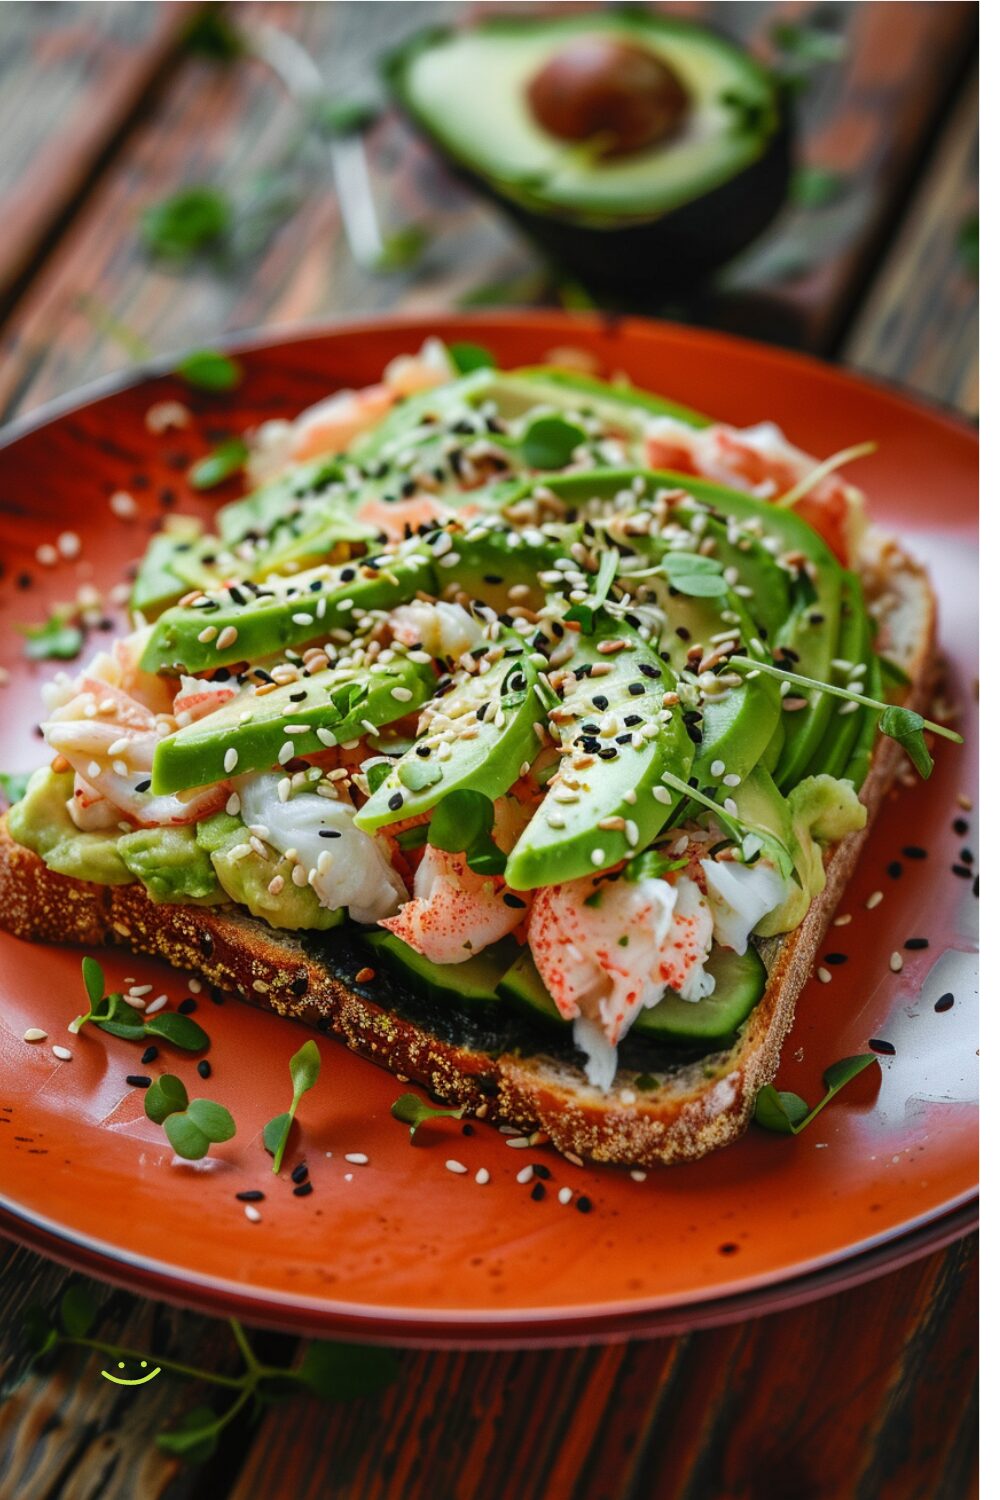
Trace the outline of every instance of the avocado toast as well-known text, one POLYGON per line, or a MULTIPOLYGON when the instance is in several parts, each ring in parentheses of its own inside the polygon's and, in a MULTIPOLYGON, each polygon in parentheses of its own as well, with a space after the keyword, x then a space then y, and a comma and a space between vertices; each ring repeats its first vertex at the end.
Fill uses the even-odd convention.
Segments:
POLYGON ((289 424, 267 424, 252 454, 253 491, 218 513, 217 536, 184 525, 156 537, 135 581, 136 629, 77 673, 49 685, 44 731, 52 756, 5 818, 0 874, 5 927, 25 938, 124 945, 164 957, 273 1010, 311 1023, 481 1118, 544 1131, 567 1153, 638 1165, 695 1157, 738 1136, 775 1068, 797 995, 899 754, 893 735, 928 769, 920 716, 933 661, 933 601, 921 570, 863 521, 858 493, 768 427, 739 433, 633 389, 547 369, 459 371, 434 342, 363 392, 343 392, 289 424))

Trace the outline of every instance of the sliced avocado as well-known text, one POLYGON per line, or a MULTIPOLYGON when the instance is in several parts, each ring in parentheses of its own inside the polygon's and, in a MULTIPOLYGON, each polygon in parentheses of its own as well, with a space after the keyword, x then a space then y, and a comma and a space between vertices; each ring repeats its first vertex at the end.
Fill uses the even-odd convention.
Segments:
POLYGON ((475 1005, 496 1004, 500 998, 497 993, 498 985, 510 966, 518 947, 513 939, 507 939, 458 964, 442 965, 434 963, 389 932, 377 930, 364 932, 364 940, 385 963, 389 970, 424 998, 475 1005))
POLYGON ((295 465, 244 498, 221 507, 216 516, 217 529, 224 543, 232 546, 249 536, 258 537, 267 536, 279 522, 286 520, 297 507, 309 499, 331 491, 336 494, 344 491, 342 461, 335 457, 325 456, 295 465))
MULTIPOLYGON (((850 667, 861 663, 866 669, 864 677, 852 679, 855 686, 865 693, 871 693, 871 672, 873 661, 868 620, 859 576, 845 571, 842 580, 841 623, 834 662, 845 664, 832 666, 830 682, 843 687, 848 680, 850 667)), ((825 773, 837 778, 844 774, 854 747, 865 725, 865 710, 834 699, 832 704, 829 726, 805 774, 812 775, 825 773)))
POLYGON ((342 620, 352 621, 369 609, 385 609, 413 598, 416 592, 433 588, 434 578, 430 557, 416 550, 405 556, 371 560, 348 567, 318 569, 261 588, 247 585, 206 595, 207 604, 173 608, 160 615, 144 651, 141 664, 144 671, 159 672, 181 668, 195 673, 242 661, 259 660, 326 634, 342 620))
POLYGON ((155 794, 216 783, 231 774, 269 768, 291 758, 282 748, 291 745, 297 758, 364 736, 366 723, 379 727, 419 710, 433 690, 436 678, 430 667, 399 653, 390 660, 356 678, 348 667, 324 670, 258 696, 258 690, 249 686, 215 712, 159 741, 154 754, 152 781, 155 794))
POLYGON ((196 825, 189 824, 178 826, 162 826, 137 830, 118 838, 118 851, 125 865, 146 888, 151 898, 156 902, 191 904, 216 904, 228 899, 218 882, 209 854, 198 845, 196 825))
MULTIPOLYGON (((860 790, 868 774, 877 737, 881 711, 862 707, 856 716, 860 721, 857 737, 842 775, 854 786, 855 790, 860 790)), ((873 698, 883 699, 885 687, 881 665, 877 654, 872 653, 869 669, 867 691, 873 698)))
POLYGON ((152 537, 141 562, 131 592, 130 607, 151 619, 173 603, 190 588, 179 569, 187 554, 194 550, 201 539, 202 524, 194 517, 176 517, 170 526, 152 537))
MULTIPOLYGON (((689 1002, 668 991, 656 1005, 640 1011, 629 1032, 654 1041, 697 1046, 708 1042, 729 1043, 762 996, 767 984, 767 971, 756 949, 751 944, 743 956, 714 945, 704 967, 717 981, 713 994, 696 1002, 689 1002)), ((563 1018, 537 970, 529 949, 525 949, 497 984, 498 993, 546 1026, 568 1030, 571 1023, 563 1018)))
POLYGON ((534 726, 545 721, 547 708, 554 699, 543 691, 529 651, 518 637, 498 643, 507 648, 492 665, 473 677, 465 674, 436 702, 431 734, 422 734, 414 746, 403 755, 356 818, 357 826, 367 831, 430 811, 447 792, 471 787, 492 800, 505 793, 537 755, 539 743, 534 726))
POLYGON ((541 391, 539 398, 560 406, 571 404, 575 409, 588 411, 611 424, 624 423, 630 430, 644 427, 647 416, 668 416, 697 429, 711 424, 711 419, 691 409, 665 398, 623 382, 613 383, 551 365, 541 365, 521 368, 513 372, 520 381, 528 380, 541 391))
POLYGON ((665 770, 686 780, 695 754, 679 707, 664 708, 663 695, 677 686, 674 672, 631 626, 601 613, 592 636, 581 636, 570 663, 573 674, 558 709, 549 714, 564 750, 561 766, 550 782, 542 802, 512 851, 506 870, 506 881, 513 889, 528 889, 594 874, 646 846, 664 824, 677 798, 661 782, 665 770), (600 734, 609 725, 614 714, 620 727, 612 734, 600 734), (596 667, 604 676, 588 675, 596 667))
MULTIPOLYGON (((662 289, 665 276, 700 274, 728 259, 766 225, 783 202, 789 171, 786 120, 776 81, 746 53, 720 35, 684 19, 643 7, 599 10, 568 16, 498 15, 471 27, 431 29, 412 38, 385 61, 386 80, 397 102, 460 172, 504 207, 562 263, 595 283, 662 289), (671 76, 683 102, 670 130, 631 149, 622 128, 600 115, 569 134, 556 134, 534 89, 561 58, 572 59, 586 43, 643 56, 652 67, 671 76)), ((627 118, 636 118, 631 99, 626 95, 627 118)))

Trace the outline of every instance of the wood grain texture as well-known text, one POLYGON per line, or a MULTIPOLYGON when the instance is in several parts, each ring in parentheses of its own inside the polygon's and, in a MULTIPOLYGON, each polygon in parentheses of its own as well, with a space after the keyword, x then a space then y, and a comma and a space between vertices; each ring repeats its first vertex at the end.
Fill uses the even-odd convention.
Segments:
POLYGON ((976 80, 970 82, 934 155, 908 214, 903 219, 844 350, 845 359, 862 370, 900 380, 914 390, 976 416, 978 409, 978 275, 960 250, 962 227, 976 218, 978 198, 978 88, 976 80))

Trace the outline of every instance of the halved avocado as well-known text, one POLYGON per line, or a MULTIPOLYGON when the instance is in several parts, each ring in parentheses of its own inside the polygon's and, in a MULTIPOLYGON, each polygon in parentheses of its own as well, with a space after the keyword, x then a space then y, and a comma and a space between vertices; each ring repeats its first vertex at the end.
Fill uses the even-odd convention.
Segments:
POLYGON ((785 199, 789 170, 789 124, 777 87, 764 69, 732 42, 699 25, 645 7, 556 17, 499 16, 469 28, 431 30, 418 35, 385 60, 386 80, 399 105, 459 171, 498 202, 559 261, 592 283, 664 290, 674 278, 698 276, 729 259, 765 227, 785 199), (647 74, 669 81, 674 101, 662 111, 662 129, 637 135, 630 127, 642 98, 628 98, 628 77, 642 90, 634 68, 644 57, 647 74), (592 56, 609 75, 596 88, 620 95, 619 124, 614 109, 580 110, 572 88, 594 87, 592 56), (580 122, 556 133, 553 111, 545 108, 546 77, 567 84, 558 102, 580 122))

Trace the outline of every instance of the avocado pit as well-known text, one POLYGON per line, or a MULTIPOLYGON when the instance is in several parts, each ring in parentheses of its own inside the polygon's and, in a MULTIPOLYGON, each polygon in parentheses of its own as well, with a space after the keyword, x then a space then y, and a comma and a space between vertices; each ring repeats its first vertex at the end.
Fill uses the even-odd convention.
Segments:
POLYGON ((527 98, 536 121, 546 131, 564 141, 578 143, 598 137, 608 139, 603 155, 611 157, 632 154, 674 138, 684 125, 689 109, 689 95, 677 75, 662 58, 645 48, 609 38, 595 35, 581 36, 554 54, 527 84, 527 98))

